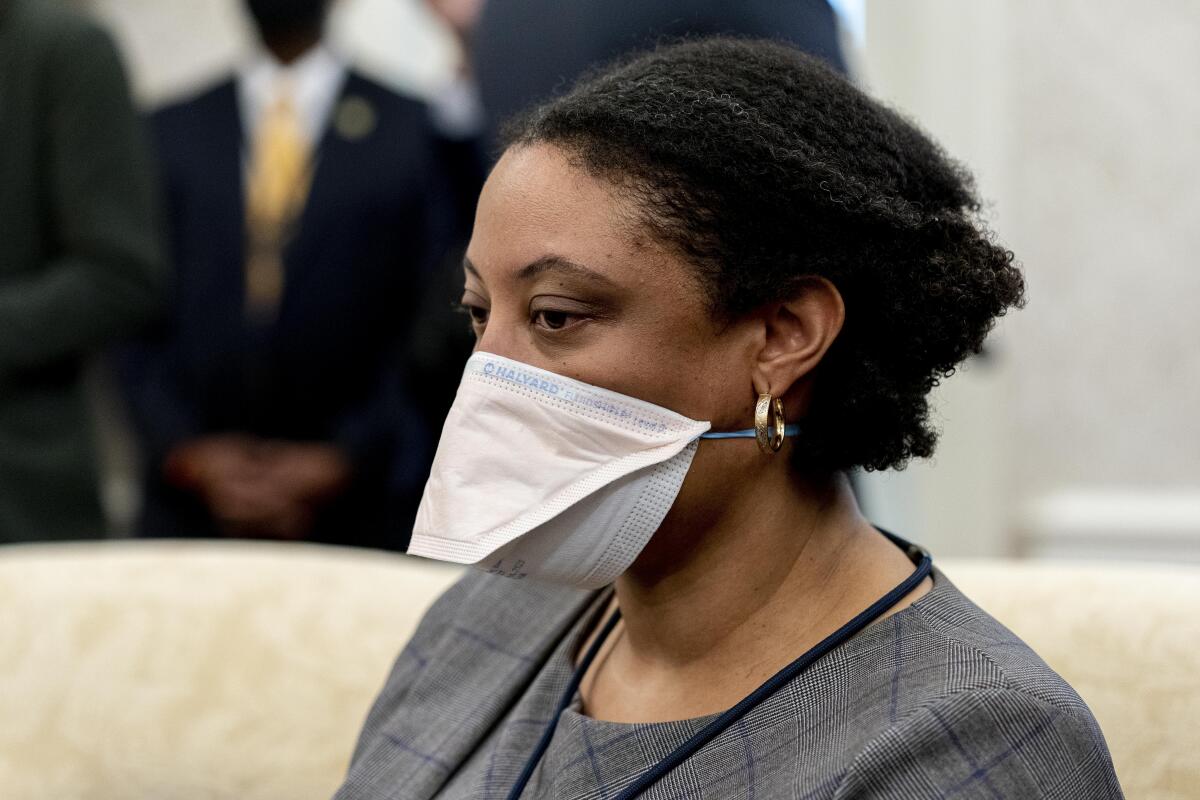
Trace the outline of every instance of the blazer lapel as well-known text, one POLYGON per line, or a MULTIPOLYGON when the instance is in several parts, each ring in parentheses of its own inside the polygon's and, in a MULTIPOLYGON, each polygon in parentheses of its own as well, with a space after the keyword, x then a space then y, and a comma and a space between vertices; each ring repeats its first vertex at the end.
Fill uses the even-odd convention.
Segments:
POLYGON ((245 140, 245 127, 242 122, 237 96, 236 83, 231 80, 223 90, 221 106, 223 113, 212 121, 214 128, 209 140, 212 148, 206 160, 211 170, 211 184, 223 194, 213 206, 213 211, 221 215, 213 221, 213 234, 223 240, 223 251, 229 254, 231 263, 238 266, 228 272, 236 275, 237 285, 229 288, 241 297, 244 291, 244 277, 246 234, 243 161, 249 155, 249 145, 245 140))
MULTIPOLYGON (((362 90, 363 81, 352 70, 347 75, 336 102, 330 112, 329 119, 313 153, 310 189, 298 221, 296 237, 288 246, 288 253, 307 253, 321 248, 310 246, 310 237, 320 238, 322 230, 311 223, 319 211, 339 202, 345 195, 341 187, 371 180, 370 162, 364 159, 360 151, 375 128, 377 111, 362 90)), ((294 258, 287 258, 289 287, 304 281, 304 263, 294 258)))
POLYGON ((423 654, 427 662, 409 690, 402 712, 383 724, 375 753, 365 756, 374 769, 383 769, 396 799, 421 800, 434 796, 524 693, 566 633, 598 596, 594 593, 530 582, 522 588, 533 596, 521 607, 536 609, 514 634, 511 629, 500 636, 483 626, 469 627, 469 619, 447 631, 434 652, 423 654), (460 686, 471 686, 471 691, 453 691, 460 686), (482 649, 488 657, 478 658, 482 649))

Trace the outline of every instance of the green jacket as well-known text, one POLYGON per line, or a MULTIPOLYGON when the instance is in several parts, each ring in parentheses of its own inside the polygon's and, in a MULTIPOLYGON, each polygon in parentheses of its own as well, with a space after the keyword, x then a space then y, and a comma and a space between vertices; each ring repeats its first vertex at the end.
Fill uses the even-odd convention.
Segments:
POLYGON ((157 191, 140 121, 130 97, 126 77, 112 41, 96 24, 50 0, 0 0, 0 542, 98 537, 105 534, 98 496, 92 432, 81 382, 81 368, 88 354, 149 323, 159 314, 164 300, 165 260, 158 228, 157 191))

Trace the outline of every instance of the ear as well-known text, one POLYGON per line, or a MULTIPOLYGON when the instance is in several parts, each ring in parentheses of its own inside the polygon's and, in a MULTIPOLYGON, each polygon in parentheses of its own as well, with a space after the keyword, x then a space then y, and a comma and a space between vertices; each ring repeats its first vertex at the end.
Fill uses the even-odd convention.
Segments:
POLYGON ((841 294, 831 282, 823 278, 815 277, 805 281, 792 299, 772 304, 763 309, 763 333, 756 357, 753 380, 755 389, 759 394, 769 393, 776 397, 790 395, 788 404, 799 403, 791 413, 802 412, 808 403, 808 382, 803 379, 815 369, 841 330, 845 319, 845 307, 841 294))

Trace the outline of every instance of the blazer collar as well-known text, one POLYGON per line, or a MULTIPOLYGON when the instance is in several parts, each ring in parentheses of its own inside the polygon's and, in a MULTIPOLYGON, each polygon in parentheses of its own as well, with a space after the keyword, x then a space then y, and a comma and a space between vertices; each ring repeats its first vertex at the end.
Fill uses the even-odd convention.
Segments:
POLYGON ((530 583, 523 588, 531 594, 521 608, 535 609, 523 625, 504 628, 502 641, 495 641, 496 629, 467 627, 470 619, 447 630, 435 650, 421 655, 428 662, 408 690, 402 710, 382 725, 372 752, 365 753, 361 767, 386 774, 389 787, 395 787, 397 797, 414 800, 433 797, 522 696, 571 627, 598 601, 598 593, 530 583), (445 691, 446 678, 473 688, 467 692, 445 691), (487 658, 469 658, 481 650, 487 651, 487 658), (479 698, 489 698, 482 706, 477 704, 479 698))

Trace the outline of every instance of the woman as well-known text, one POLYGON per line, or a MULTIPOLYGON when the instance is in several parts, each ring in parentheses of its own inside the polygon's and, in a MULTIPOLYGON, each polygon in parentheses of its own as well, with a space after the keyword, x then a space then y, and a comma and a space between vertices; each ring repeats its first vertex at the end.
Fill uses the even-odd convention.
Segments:
POLYGON ((517 125, 482 194, 466 262, 463 300, 477 337, 418 515, 411 552, 479 566, 436 603, 403 653, 367 720, 341 798, 1120 797, 1104 738, 1082 700, 1023 643, 967 600, 918 549, 874 529, 856 508, 844 471, 898 467, 934 451, 926 394, 981 342, 998 315, 1022 301, 1022 276, 979 223, 969 178, 917 130, 817 63, 780 44, 714 39, 659 49, 591 79, 517 125))

